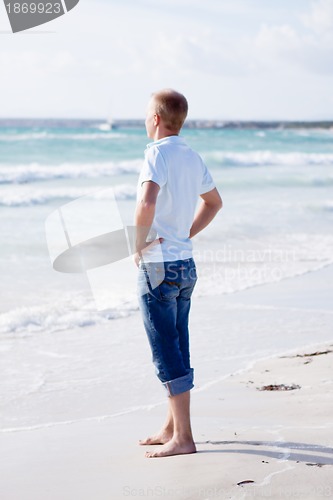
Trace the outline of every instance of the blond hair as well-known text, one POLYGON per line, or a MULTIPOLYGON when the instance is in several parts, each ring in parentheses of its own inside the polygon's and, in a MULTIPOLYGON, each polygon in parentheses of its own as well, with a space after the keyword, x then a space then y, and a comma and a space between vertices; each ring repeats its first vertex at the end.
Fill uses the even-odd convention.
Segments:
POLYGON ((156 114, 159 115, 162 120, 165 127, 169 130, 174 131, 178 131, 182 128, 188 112, 188 103, 184 95, 172 89, 164 89, 152 94, 152 98, 154 101, 156 114))

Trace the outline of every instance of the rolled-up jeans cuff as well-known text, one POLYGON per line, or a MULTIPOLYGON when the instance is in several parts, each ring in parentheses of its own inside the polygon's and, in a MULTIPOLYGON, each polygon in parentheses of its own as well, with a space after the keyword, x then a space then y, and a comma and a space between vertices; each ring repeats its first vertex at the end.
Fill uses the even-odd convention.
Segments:
POLYGON ((188 391, 194 387, 193 380, 193 372, 194 372, 193 368, 190 368, 187 374, 183 376, 163 383, 163 384, 166 389, 168 396, 174 396, 188 391))

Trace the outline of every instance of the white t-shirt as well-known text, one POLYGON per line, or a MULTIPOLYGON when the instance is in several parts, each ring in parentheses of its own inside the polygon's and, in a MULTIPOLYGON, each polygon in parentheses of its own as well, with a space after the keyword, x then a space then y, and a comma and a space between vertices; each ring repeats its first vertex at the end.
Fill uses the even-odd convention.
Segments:
POLYGON ((199 195, 211 191, 215 186, 212 177, 200 156, 188 146, 182 137, 176 136, 170 136, 148 144, 145 153, 145 158, 139 178, 137 190, 137 202, 141 200, 141 186, 144 181, 153 181, 160 186, 157 198, 154 218, 151 231, 147 240, 151 240, 161 237, 165 239, 162 243, 145 252, 143 257, 145 262, 153 262, 183 260, 192 257, 192 242, 188 236, 192 225, 199 195))

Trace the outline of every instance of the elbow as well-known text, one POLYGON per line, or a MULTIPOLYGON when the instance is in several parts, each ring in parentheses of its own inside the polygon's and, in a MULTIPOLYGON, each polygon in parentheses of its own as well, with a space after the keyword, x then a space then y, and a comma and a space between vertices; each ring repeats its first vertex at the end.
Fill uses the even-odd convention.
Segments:
POLYGON ((207 209, 213 212, 217 213, 218 211, 222 209, 223 205, 221 198, 219 201, 214 201, 214 203, 210 203, 204 202, 207 209))
POLYGON ((216 212, 216 213, 222 209, 223 205, 222 199, 221 198, 214 204, 214 208, 216 212))
POLYGON ((146 212, 153 212, 155 211, 156 203, 149 200, 141 200, 140 206, 141 210, 142 210, 146 212))

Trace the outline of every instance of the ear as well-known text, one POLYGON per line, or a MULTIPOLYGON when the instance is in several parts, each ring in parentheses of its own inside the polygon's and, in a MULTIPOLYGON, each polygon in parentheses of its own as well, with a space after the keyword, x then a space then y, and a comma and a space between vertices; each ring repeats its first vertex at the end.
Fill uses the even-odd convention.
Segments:
POLYGON ((158 126, 160 123, 160 116, 157 114, 155 114, 154 117, 154 126, 158 126))

